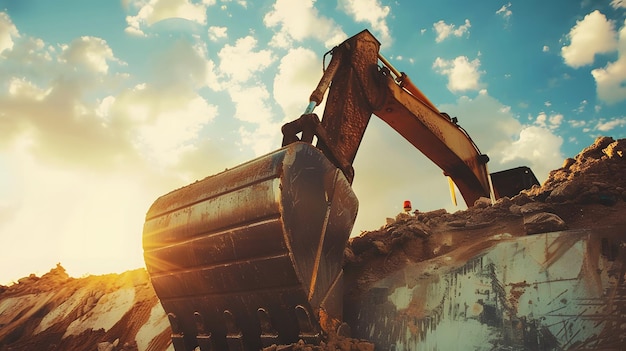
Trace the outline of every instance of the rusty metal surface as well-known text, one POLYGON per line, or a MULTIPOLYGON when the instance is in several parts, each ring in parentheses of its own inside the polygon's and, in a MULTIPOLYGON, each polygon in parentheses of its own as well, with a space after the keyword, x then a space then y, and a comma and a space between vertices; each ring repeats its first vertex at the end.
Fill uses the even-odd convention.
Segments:
POLYGON ((342 261, 343 251, 356 216, 357 200, 341 172, 310 144, 294 143, 289 146, 230 170, 192 184, 159 198, 149 210, 144 228, 144 256, 153 286, 170 320, 173 343, 177 351, 199 349, 236 350, 257 350, 268 344, 297 342, 300 338, 313 342, 318 338, 322 327, 318 322, 320 312, 338 321, 342 316, 342 261))
MULTIPOLYGON (((448 117, 444 116, 428 104, 408 92, 397 83, 386 68, 379 69, 378 65, 380 44, 372 34, 366 30, 347 40, 333 50, 333 57, 328 71, 323 77, 320 86, 327 86, 328 76, 333 76, 321 124, 327 137, 322 140, 318 139, 318 146, 332 162, 343 168, 342 162, 353 163, 372 113, 379 117, 436 164, 455 182, 469 207, 480 197, 490 197, 490 186, 485 160, 468 135, 448 117)), ((314 99, 319 99, 319 92, 314 92, 314 99)), ((405 80, 410 83, 408 77, 404 76, 405 80)))
POLYGON ((339 66, 332 82, 323 116, 321 123, 327 134, 330 141, 329 145, 318 145, 323 151, 327 146, 351 164, 354 160, 373 111, 372 104, 378 100, 378 96, 383 93, 377 85, 373 72, 377 71, 378 53, 380 44, 377 40, 369 31, 365 30, 347 40, 334 50, 342 51, 341 55, 333 56, 333 60, 340 60, 339 66))
POLYGON ((352 327, 353 336, 374 341, 378 350, 567 350, 571 349, 606 350, 618 350, 626 344, 626 244, 626 228, 612 228, 557 232, 505 240, 471 259, 456 264, 453 252, 437 261, 411 265, 399 272, 375 283, 366 293, 346 303, 346 320, 352 327))

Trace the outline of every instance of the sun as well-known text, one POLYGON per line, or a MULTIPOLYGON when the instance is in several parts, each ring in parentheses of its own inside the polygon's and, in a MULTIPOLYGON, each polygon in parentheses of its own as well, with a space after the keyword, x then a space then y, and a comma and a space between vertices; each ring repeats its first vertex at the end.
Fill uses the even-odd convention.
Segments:
POLYGON ((142 194, 140 186, 127 181, 113 178, 97 186, 90 184, 83 184, 80 198, 76 196, 74 203, 66 203, 65 207, 71 211, 60 235, 61 244, 60 261, 71 276, 81 276, 87 274, 94 274, 117 273, 144 266, 141 243, 143 223, 147 209, 149 205, 148 197, 142 194))

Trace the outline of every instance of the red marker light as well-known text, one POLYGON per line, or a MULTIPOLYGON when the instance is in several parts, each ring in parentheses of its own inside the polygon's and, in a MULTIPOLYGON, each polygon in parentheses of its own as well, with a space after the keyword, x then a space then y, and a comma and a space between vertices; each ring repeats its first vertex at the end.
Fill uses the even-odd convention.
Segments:
POLYGON ((405 200, 403 204, 404 211, 409 212, 410 212, 412 208, 411 203, 409 200, 405 200))

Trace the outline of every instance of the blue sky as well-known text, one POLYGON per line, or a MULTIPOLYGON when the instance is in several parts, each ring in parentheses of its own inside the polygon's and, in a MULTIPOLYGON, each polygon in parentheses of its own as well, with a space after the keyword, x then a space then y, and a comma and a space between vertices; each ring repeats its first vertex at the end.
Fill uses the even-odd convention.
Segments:
MULTIPOLYGON (((601 134, 623 139, 626 133, 626 2, 622 0, 487 1, 283 0, 270 1, 216 0, 82 1, 0 0, 0 251, 0 285, 31 273, 44 274, 59 261, 75 276, 121 271, 142 266, 141 237, 144 214, 157 196, 280 147, 280 125, 300 116, 321 74, 322 55, 339 42, 367 28, 382 42, 382 54, 408 75, 439 109, 457 117, 483 152, 489 154, 491 172, 523 165, 532 167, 540 181, 601 134)), ((353 187, 361 203, 354 233, 378 228, 401 210, 403 200, 412 200, 414 208, 425 211, 443 208, 453 212, 466 206, 453 207, 442 172, 386 125, 373 118, 354 163, 356 175, 353 187)))

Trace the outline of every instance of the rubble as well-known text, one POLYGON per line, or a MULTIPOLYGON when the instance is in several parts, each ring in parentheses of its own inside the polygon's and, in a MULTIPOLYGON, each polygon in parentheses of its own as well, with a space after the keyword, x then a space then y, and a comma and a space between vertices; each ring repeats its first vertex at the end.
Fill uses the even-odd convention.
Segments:
POLYGON ((540 212, 524 217, 524 227, 527 234, 534 234, 552 232, 559 231, 567 229, 567 225, 559 216, 552 213, 544 212, 540 212))
POLYGON ((144 269, 140 269, 119 274, 70 278, 59 263, 56 268, 38 278, 30 277, 7 287, 0 294, 0 350, 88 350, 133 351, 138 350, 138 343, 143 329, 143 350, 166 350, 169 344, 169 326, 144 269), (161 312, 156 315, 156 320, 162 320, 166 323, 155 323, 155 317, 150 314, 154 306, 158 306, 161 312))
POLYGON ((535 188, 527 191, 527 195, 548 203, 556 203, 569 202, 581 204, 597 203, 609 206, 615 204, 618 200, 626 201, 626 156, 623 152, 626 148, 626 139, 615 140, 609 137, 600 137, 590 146, 586 148, 574 158, 566 159, 561 168, 550 172, 549 177, 540 188, 535 188))
MULTIPOLYGON (((421 246, 434 247, 442 246, 441 237, 447 237, 449 249, 468 242, 466 236, 471 235, 472 240, 479 240, 497 231, 517 236, 595 226, 603 222, 606 226, 621 218, 612 217, 613 211, 595 206, 612 207, 618 212, 622 213, 626 196, 626 139, 615 140, 609 137, 601 137, 574 158, 567 159, 561 168, 550 172, 549 176, 542 186, 523 191, 511 199, 504 197, 492 204, 490 199, 480 198, 468 210, 449 213, 443 209, 427 212, 416 211, 412 217, 402 213, 379 229, 364 233, 350 240, 346 257, 347 265, 353 268, 361 263, 369 261, 372 256, 393 254, 395 248, 405 245, 409 241, 419 241, 421 246), (591 214, 586 219, 585 213, 591 214)), ((433 254, 424 254, 419 251, 407 258, 411 261, 418 261, 433 258, 433 254)))

